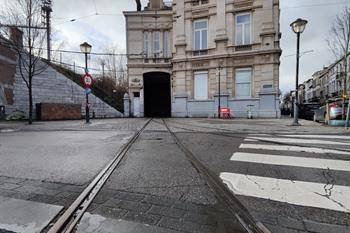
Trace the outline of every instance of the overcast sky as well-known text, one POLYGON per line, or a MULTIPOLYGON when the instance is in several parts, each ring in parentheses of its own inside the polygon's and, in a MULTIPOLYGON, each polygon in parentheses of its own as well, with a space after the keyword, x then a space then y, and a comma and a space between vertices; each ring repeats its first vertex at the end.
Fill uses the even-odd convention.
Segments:
MULTIPOLYGON (((281 16, 280 20, 282 36, 281 43, 281 47, 283 51, 281 58, 280 75, 280 89, 284 92, 294 88, 295 84, 295 56, 290 56, 296 53, 296 36, 291 30, 289 26, 291 22, 300 17, 308 20, 308 24, 306 29, 301 38, 301 51, 313 51, 302 56, 300 62, 300 80, 303 81, 311 77, 314 72, 333 62, 334 58, 327 45, 326 39, 329 35, 330 28, 335 17, 345 6, 350 5, 350 0, 280 0, 281 16)), ((135 10, 136 8, 134 0, 53 0, 53 18, 52 23, 55 31, 54 38, 57 44, 63 43, 61 49, 72 50, 79 50, 79 44, 86 41, 93 45, 93 52, 101 52, 104 47, 113 44, 118 45, 120 52, 125 52, 125 22, 122 11, 135 10), (70 22, 71 19, 77 19, 73 22, 70 22), (97 13, 101 15, 93 15, 97 13)), ((62 58, 63 62, 83 64, 83 56, 71 56, 63 53, 62 58)), ((144 6, 148 0, 142 0, 144 6)), ((6 1, 10 0, 0 0, 0 3, 6 1)))

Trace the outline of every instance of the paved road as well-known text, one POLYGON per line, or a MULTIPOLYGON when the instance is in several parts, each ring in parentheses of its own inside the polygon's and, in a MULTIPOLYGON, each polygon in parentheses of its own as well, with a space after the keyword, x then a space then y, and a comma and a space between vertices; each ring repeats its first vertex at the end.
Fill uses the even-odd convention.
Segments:
POLYGON ((234 233, 245 232, 237 221, 216 198, 204 180, 186 158, 184 154, 176 144, 164 125, 160 120, 153 120, 133 146, 122 163, 112 175, 99 195, 94 201, 83 221, 78 228, 78 232, 92 232, 101 231, 106 232, 114 224, 113 232, 133 233, 138 232, 167 232, 234 233), (143 225, 135 225, 136 229, 132 228, 125 229, 125 225, 130 224, 130 222, 151 225, 151 230, 143 225), (115 219, 124 219, 120 224, 115 225, 115 219))
MULTIPOLYGON (((315 134, 278 134, 242 134, 223 132, 202 132, 200 136, 192 131, 185 131, 183 126, 178 135, 197 156, 204 163, 222 179, 230 189, 258 220, 259 219, 273 232, 350 232, 350 135, 338 134, 333 135, 315 134)), ((191 129, 198 128, 199 124, 193 124, 191 129)), ((174 129, 180 125, 176 123, 174 129)))
MULTIPOLYGON (((350 232, 350 161, 350 135, 341 128, 323 127, 316 123, 301 121, 305 126, 296 128, 288 126, 288 120, 253 120, 236 119, 227 121, 211 119, 168 119, 170 127, 180 139, 206 167, 216 174, 249 210, 253 216, 264 223, 272 232, 283 233, 309 232, 314 233, 350 232)), ((127 156, 110 178, 89 209, 78 228, 78 232, 122 232, 126 233, 157 232, 173 233, 184 232, 208 232, 213 233, 244 232, 222 203, 215 196, 215 192, 209 188, 205 180, 187 160, 182 152, 176 145, 160 119, 155 119, 131 148, 127 156)), ((48 217, 53 218, 61 206, 68 207, 103 166, 109 161, 124 142, 144 123, 146 119, 118 119, 96 121, 91 125, 87 126, 78 121, 37 123, 33 125, 0 123, 0 196, 18 205, 34 208, 56 210, 48 217), (93 147, 89 150, 90 141, 94 141, 93 147), (42 203, 46 205, 37 207, 35 203, 42 203)), ((22 232, 11 228, 4 228, 3 220, 10 219, 0 213, 0 227, 12 232, 22 232)), ((38 223, 41 227, 49 218, 37 218, 38 223)), ((0 201, 0 210, 8 207, 4 203, 0 201)))

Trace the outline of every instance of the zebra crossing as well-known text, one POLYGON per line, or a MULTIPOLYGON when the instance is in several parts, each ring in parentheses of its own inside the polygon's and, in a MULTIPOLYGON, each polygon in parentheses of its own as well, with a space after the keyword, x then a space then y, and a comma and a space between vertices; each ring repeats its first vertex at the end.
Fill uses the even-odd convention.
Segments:
POLYGON ((249 170, 244 174, 233 171, 225 171, 220 173, 220 177, 223 181, 234 194, 244 196, 265 199, 305 207, 313 207, 346 213, 350 213, 350 183, 348 178, 350 175, 350 136, 336 135, 285 135, 251 134, 246 137, 239 147, 238 151, 233 153, 229 163, 237 163, 241 166, 251 167, 255 164, 267 169, 280 168, 288 169, 288 173, 295 175, 292 177, 300 177, 298 173, 301 171, 305 173, 302 180, 294 179, 289 179, 253 174, 249 174, 249 170), (338 174, 338 183, 334 178, 330 181, 321 177, 325 171, 338 174), (307 180, 311 175, 311 171, 315 177, 315 171, 319 171, 319 180, 307 180))

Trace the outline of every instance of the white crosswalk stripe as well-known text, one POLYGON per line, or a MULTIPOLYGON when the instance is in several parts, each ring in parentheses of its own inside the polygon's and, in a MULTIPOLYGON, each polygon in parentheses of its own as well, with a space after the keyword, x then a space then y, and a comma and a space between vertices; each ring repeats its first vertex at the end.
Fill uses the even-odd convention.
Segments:
MULTIPOLYGON (((327 171, 350 172, 350 162, 345 155, 350 155, 350 143, 346 141, 349 137, 345 137, 341 135, 290 135, 286 134, 282 135, 254 135, 250 134, 239 147, 240 150, 234 153, 230 159, 232 163, 239 162, 243 162, 251 164, 260 164, 264 166, 274 165, 281 166, 304 168, 305 172, 310 172, 309 168, 327 171), (320 148, 316 147, 317 144, 325 146, 343 146, 342 149, 320 148), (342 156, 345 159, 332 159, 328 157, 334 155, 342 156), (267 144, 266 142, 271 142, 286 143, 286 145, 267 144), (289 152, 298 152, 291 156, 286 154, 289 152), (252 150, 259 150, 258 153, 251 153, 252 150), (313 143, 312 147, 305 146, 313 143), (303 155, 302 153, 308 153, 308 156, 303 155), (323 155, 324 158, 316 158, 320 156, 323 155)), ((350 186, 337 185, 335 184, 311 182, 306 180, 291 180, 261 176, 224 171, 219 176, 234 194, 260 198, 308 207, 314 207, 344 212, 350 212, 350 186)), ((303 179, 309 176, 305 175, 303 179)), ((245 166, 240 164, 239 166, 245 166)))
POLYGON ((327 169, 345 171, 350 171, 350 161, 342 160, 323 159, 315 158, 297 157, 293 156, 275 155, 265 154, 249 153, 237 152, 233 154, 230 160, 233 161, 249 162, 276 165, 296 166, 312 168, 327 169))
POLYGON ((304 152, 312 153, 325 154, 329 153, 333 154, 337 154, 350 155, 350 152, 337 150, 333 149, 327 149, 312 147, 293 146, 283 145, 275 145, 255 144, 243 144, 245 143, 241 144, 239 148, 244 149, 255 149, 270 150, 285 151, 304 152))
POLYGON ((323 144, 332 145, 349 145, 349 142, 339 142, 322 140, 308 139, 287 138, 279 138, 273 137, 269 138, 263 137, 248 137, 248 139, 259 140, 267 141, 272 142, 289 143, 308 144, 318 144, 325 145, 323 144))
POLYGON ((329 194, 324 184, 309 182, 295 181, 255 176, 245 175, 233 173, 221 173, 220 177, 235 194, 251 196, 298 205, 322 208, 339 211, 350 212, 350 187, 333 185, 332 189, 332 195, 329 194))
POLYGON ((350 136, 342 135, 281 135, 285 137, 300 138, 316 138, 333 139, 341 139, 348 140, 346 139, 350 140, 350 136))

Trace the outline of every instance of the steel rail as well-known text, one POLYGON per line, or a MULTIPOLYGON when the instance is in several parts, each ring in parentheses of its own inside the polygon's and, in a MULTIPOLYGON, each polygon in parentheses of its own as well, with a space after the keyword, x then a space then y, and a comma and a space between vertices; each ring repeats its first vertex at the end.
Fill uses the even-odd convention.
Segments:
POLYGON ((113 160, 108 163, 100 172, 88 186, 58 219, 54 224, 48 231, 48 233, 56 233, 63 232, 68 233, 72 232, 95 197, 101 189, 106 182, 109 177, 125 156, 128 151, 144 130, 147 126, 152 120, 152 118, 145 123, 141 129, 137 131, 119 151, 116 155, 113 160))
POLYGON ((247 233, 271 233, 263 224, 263 223, 255 219, 249 212, 246 208, 233 194, 216 175, 211 172, 203 163, 198 160, 195 156, 179 139, 173 131, 169 127, 166 121, 164 119, 162 120, 168 131, 171 135, 176 144, 178 145, 192 165, 206 180, 206 182, 209 186, 215 193, 218 199, 227 205, 227 206, 233 215, 238 221, 247 233))

